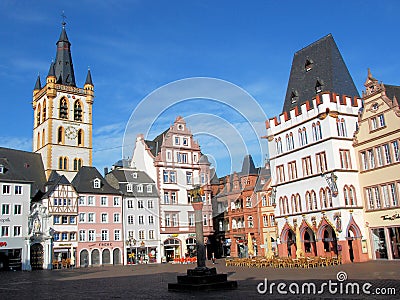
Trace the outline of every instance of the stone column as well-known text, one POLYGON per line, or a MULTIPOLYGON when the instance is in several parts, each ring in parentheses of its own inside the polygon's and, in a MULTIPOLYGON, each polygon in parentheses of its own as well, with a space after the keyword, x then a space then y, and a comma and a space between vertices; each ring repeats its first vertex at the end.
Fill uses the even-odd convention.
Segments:
POLYGON ((192 203, 192 205, 195 211, 195 221, 196 239, 197 261, 197 268, 206 268, 206 255, 204 241, 203 228, 202 217, 202 213, 203 203, 200 198, 196 198, 192 203))

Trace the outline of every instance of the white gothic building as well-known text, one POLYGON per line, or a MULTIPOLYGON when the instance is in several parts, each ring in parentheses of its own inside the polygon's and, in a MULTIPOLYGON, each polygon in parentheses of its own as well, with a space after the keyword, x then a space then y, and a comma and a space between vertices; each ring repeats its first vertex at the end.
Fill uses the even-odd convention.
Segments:
POLYGON ((365 239, 366 235, 363 217, 363 206, 359 189, 357 165, 353 145, 353 134, 356 130, 359 110, 362 106, 362 102, 332 36, 328 35, 296 53, 293 62, 286 97, 282 114, 266 122, 271 170, 273 197, 276 205, 275 212, 279 241, 278 248, 280 256, 341 256, 344 262, 355 261, 362 261, 367 259, 365 239))

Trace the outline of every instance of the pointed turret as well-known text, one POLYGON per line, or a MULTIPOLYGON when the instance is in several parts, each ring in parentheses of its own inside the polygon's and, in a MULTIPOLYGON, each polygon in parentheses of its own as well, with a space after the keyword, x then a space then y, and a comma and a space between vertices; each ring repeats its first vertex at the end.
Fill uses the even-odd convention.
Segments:
POLYGON ((90 85, 94 86, 92 80, 90 69, 88 69, 88 72, 86 78, 85 85, 89 84, 90 85))
POLYGON ((67 34, 65 28, 66 22, 62 22, 62 30, 59 39, 56 44, 57 48, 55 66, 55 75, 57 79, 57 83, 64 84, 62 85, 76 86, 73 66, 71 52, 70 48, 71 44, 68 39, 67 34))
POLYGON ((40 75, 38 75, 37 79, 35 84, 34 91, 38 91, 41 90, 42 86, 41 85, 40 75))
POLYGON ((246 155, 244 158, 242 166, 241 175, 257 174, 258 173, 251 155, 246 155))

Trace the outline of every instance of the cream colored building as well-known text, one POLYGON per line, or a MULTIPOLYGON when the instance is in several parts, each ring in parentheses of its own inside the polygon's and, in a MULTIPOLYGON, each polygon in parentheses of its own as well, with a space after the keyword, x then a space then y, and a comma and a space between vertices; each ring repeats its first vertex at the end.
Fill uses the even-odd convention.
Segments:
POLYGON ((355 134, 354 145, 357 155, 361 193, 365 212, 365 224, 368 240, 369 254, 371 259, 400 259, 400 212, 399 201, 400 179, 400 154, 399 150, 400 136, 400 111, 398 101, 400 94, 400 86, 386 85, 373 78, 369 70, 365 84, 366 89, 363 93, 364 107, 359 116, 359 127, 355 134))

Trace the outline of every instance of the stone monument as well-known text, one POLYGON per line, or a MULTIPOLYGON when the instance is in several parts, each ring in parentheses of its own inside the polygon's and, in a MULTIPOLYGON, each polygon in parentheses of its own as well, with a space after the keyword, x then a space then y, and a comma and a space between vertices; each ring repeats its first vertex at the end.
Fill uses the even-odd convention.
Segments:
POLYGON ((202 210, 203 204, 201 196, 203 192, 202 188, 199 186, 188 192, 191 195, 192 203, 195 213, 196 246, 197 254, 197 267, 193 269, 188 269, 186 275, 177 276, 177 283, 168 283, 168 291, 197 291, 229 289, 237 289, 237 281, 227 281, 227 274, 217 274, 216 267, 210 268, 206 267, 206 252, 204 242, 202 216, 202 210))

